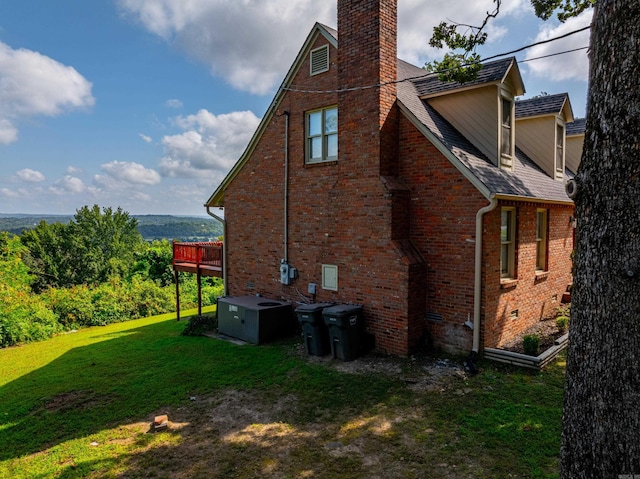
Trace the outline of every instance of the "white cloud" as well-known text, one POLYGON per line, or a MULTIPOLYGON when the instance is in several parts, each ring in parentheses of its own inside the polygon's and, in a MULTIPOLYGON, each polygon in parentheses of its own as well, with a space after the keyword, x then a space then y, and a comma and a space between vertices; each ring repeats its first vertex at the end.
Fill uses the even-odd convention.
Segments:
POLYGON ((226 173, 240 156, 258 125, 260 120, 251 111, 234 112, 226 114, 215 115, 204 109, 193 115, 177 117, 174 121, 176 125, 185 130, 183 133, 165 136, 162 140, 165 154, 160 163, 160 170, 163 176, 196 178, 205 175, 209 177, 219 176, 226 173))
POLYGON ((152 138, 144 134, 140 133, 139 135, 141 139, 147 143, 151 143, 153 141, 152 138))
POLYGON ((0 188, 0 195, 7 198, 26 198, 30 196, 30 194, 28 190, 23 188, 20 188, 16 190, 12 190, 7 188, 0 188))
POLYGON ((208 65, 213 75, 220 77, 236 88, 256 94, 264 94, 270 91, 282 78, 307 34, 316 20, 335 24, 335 2, 310 0, 191 0, 119 0, 119 4, 125 13, 137 20, 149 31, 184 50, 193 58, 208 65))
POLYGON ((101 186, 111 189, 125 188, 132 185, 154 185, 161 182, 161 176, 157 171, 147 168, 140 164, 133 162, 124 162, 115 161, 101 165, 101 170, 107 175, 94 175, 94 182, 101 186))
POLYGON ((63 178, 55 182, 49 189, 52 192, 58 195, 72 194, 76 194, 84 192, 86 190, 86 186, 80 178, 74 177, 70 175, 65 175, 63 178))
MULTIPOLYGON (((420 66, 426 61, 442 57, 444 52, 440 50, 429 46, 429 40, 433 31, 433 27, 444 21, 470 25, 479 25, 485 17, 487 12, 496 9, 493 0, 477 0, 473 1, 463 0, 432 0, 426 9, 424 0, 400 0, 398 8, 398 56, 404 60, 420 66)), ((520 0, 503 0, 499 16, 488 23, 487 30, 489 43, 498 42, 508 34, 507 26, 510 18, 522 15, 531 8, 528 1, 520 0)))
MULTIPOLYGON (((580 80, 586 81, 588 77, 589 62, 586 49, 575 52, 554 56, 525 63, 528 69, 532 75, 555 81, 580 80)), ((589 31, 587 30, 559 40, 534 47, 528 50, 525 59, 536 58, 555 53, 584 47, 589 45, 589 31)), ((594 9, 590 9, 578 16, 558 25, 544 25, 534 41, 546 40, 577 30, 590 24, 594 9)))
POLYGON ((170 99, 165 102, 165 104, 166 106, 172 108, 179 109, 183 107, 183 102, 177 99, 170 99))
POLYGON ((21 119, 40 115, 55 116, 69 110, 92 106, 95 101, 91 93, 92 85, 72 67, 64 65, 40 53, 25 49, 14 50, 0 41, 0 106, 0 144, 7 144, 17 140, 17 128, 15 123, 21 119))
MULTIPOLYGON (((186 52, 189 56, 207 65, 215 76, 220 77, 235 88, 257 94, 267 94, 281 81, 309 31, 316 21, 336 27, 336 2, 325 0, 233 0, 118 0, 122 11, 140 23, 144 28, 186 52)), ((433 27, 443 20, 476 25, 483 20, 487 11, 493 11, 495 7, 493 0, 432 0, 427 7, 423 0, 400 0, 398 8, 398 56, 420 66, 427 60, 442 56, 441 52, 429 47, 428 43, 433 27)), ((532 10, 527 0, 503 0, 499 18, 488 25, 489 41, 498 43, 507 33, 508 19, 532 10)))
POLYGON ((41 182, 45 180, 45 176, 41 172, 27 168, 20 170, 15 174, 20 180, 31 183, 36 183, 41 182))
POLYGON ((17 140, 18 136, 18 130, 12 124, 9 120, 0 117, 0 144, 8 144, 13 142, 17 140))
POLYGON ((81 173, 83 170, 80 168, 71 165, 66 168, 66 173, 70 175, 81 173))

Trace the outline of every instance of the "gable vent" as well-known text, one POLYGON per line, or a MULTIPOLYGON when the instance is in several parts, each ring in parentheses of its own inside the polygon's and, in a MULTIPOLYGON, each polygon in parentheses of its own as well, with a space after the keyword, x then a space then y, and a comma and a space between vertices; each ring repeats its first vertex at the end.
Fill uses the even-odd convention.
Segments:
POLYGON ((319 48, 315 49, 310 52, 310 74, 314 75, 325 72, 329 70, 329 45, 326 45, 319 48))

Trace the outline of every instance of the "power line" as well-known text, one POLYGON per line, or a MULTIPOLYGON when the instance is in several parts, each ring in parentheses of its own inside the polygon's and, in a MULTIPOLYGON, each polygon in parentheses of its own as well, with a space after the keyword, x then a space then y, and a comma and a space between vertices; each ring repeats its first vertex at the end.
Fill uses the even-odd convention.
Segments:
MULTIPOLYGON (((298 89, 290 87, 283 87, 281 90, 299 93, 317 94, 330 93, 336 93, 357 91, 381 87, 394 84, 421 79, 432 75, 445 73, 455 69, 450 68, 431 72, 420 75, 399 80, 384 82, 378 84, 347 88, 330 90, 318 90, 298 89)), ((559 36, 529 44, 511 51, 494 55, 483 59, 482 63, 498 58, 504 57, 540 45, 556 41, 592 28, 589 26, 584 27, 559 36)), ((588 49, 588 46, 564 51, 529 59, 521 60, 520 63, 537 60, 572 52, 588 49)), ((475 63, 460 64, 460 68, 468 67, 475 63)))

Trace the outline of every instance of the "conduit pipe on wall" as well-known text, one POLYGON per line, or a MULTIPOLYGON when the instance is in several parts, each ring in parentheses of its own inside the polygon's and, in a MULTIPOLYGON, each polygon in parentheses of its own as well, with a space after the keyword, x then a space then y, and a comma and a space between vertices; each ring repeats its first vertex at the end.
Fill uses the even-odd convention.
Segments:
POLYGON ((223 295, 226 296, 228 295, 227 279, 227 248, 224 243, 227 237, 226 225, 226 221, 221 217, 211 212, 210 207, 206 205, 206 210, 207 214, 215 219, 221 223, 223 228, 223 262, 222 266, 223 284, 223 295))
POLYGON ((483 233, 482 229, 483 223, 483 218, 485 214, 495 209, 498 203, 496 198, 492 196, 490 204, 478 210, 476 214, 475 268, 474 291, 474 309, 473 336, 472 357, 478 354, 480 346, 481 315, 482 293, 482 259, 483 233))
POLYGON ((285 133, 284 156, 285 163, 284 168, 284 244, 284 250, 283 261, 286 265, 288 262, 288 191, 289 169, 288 141, 289 137, 289 111, 284 111, 283 115, 285 116, 285 133))

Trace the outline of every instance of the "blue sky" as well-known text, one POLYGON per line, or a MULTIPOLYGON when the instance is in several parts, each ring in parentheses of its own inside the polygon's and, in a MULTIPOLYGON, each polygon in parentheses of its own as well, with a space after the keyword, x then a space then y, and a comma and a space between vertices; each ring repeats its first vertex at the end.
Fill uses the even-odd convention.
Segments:
MULTIPOLYGON (((0 3, 0 213, 71 214, 84 205, 120 206, 132 214, 205 214, 203 204, 242 153, 315 20, 335 28, 336 1, 290 0, 6 0, 0 3)), ((419 66, 443 55, 427 45, 432 26, 446 19, 466 24, 478 24, 493 4, 491 0, 398 0, 399 18, 398 55, 419 66)), ((528 0, 503 0, 499 18, 490 25, 490 42, 479 51, 484 56, 500 53, 588 25, 591 11, 562 25, 554 20, 543 22, 534 17, 528 0)), ((587 84, 587 55, 585 51, 520 63, 528 97, 543 93, 569 92, 575 117, 584 116, 587 84)), ((588 45, 588 31, 516 54, 519 61, 588 45)))

